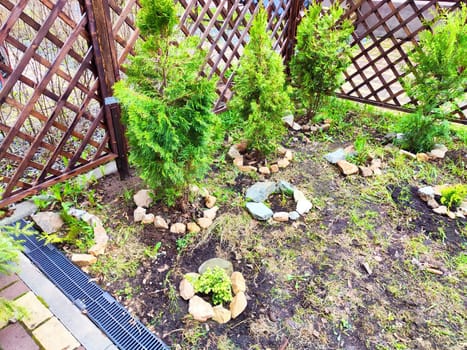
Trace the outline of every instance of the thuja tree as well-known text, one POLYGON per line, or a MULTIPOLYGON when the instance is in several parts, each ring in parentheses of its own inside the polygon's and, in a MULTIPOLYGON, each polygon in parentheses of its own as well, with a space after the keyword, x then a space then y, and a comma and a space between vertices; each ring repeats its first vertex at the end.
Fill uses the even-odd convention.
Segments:
POLYGON ((463 4, 458 11, 449 12, 443 10, 434 18, 432 30, 423 30, 419 35, 419 43, 409 55, 414 65, 409 69, 409 73, 403 82, 404 87, 408 95, 418 101, 415 112, 403 119, 399 127, 404 136, 401 146, 414 152, 422 152, 431 150, 435 143, 436 139, 442 139, 448 136, 447 116, 460 109, 460 103, 466 100, 465 89, 467 85, 467 5, 463 4))
POLYGON ((280 55, 272 49, 271 33, 267 29, 267 14, 262 6, 254 19, 250 31, 250 41, 246 46, 238 67, 234 81, 234 95, 229 104, 230 109, 239 115, 243 123, 244 136, 248 143, 248 147, 259 151, 266 156, 274 153, 286 130, 282 121, 283 114, 291 108, 290 99, 285 86, 285 76, 283 63, 280 55))
POLYGON ((341 20, 344 10, 336 1, 327 11, 323 11, 321 3, 312 3, 306 12, 297 29, 297 38, 295 53, 290 62, 290 69, 293 85, 296 89, 297 102, 306 110, 306 120, 310 120, 322 105, 328 95, 332 95, 342 82, 343 74, 351 62, 351 56, 352 50, 349 44, 350 37, 354 29, 350 19, 341 20))
POLYGON ((135 56, 127 67, 127 79, 117 83, 114 88, 116 96, 124 107, 128 141, 130 146, 130 161, 137 169, 141 178, 151 187, 157 190, 156 195, 171 205, 183 194, 189 182, 205 174, 215 149, 217 130, 220 123, 217 116, 211 112, 216 97, 215 82, 200 75, 200 68, 204 60, 205 53, 197 48, 198 41, 193 37, 181 40, 183 36, 175 28, 177 21, 173 0, 140 0, 142 6, 137 18, 137 24, 145 40, 138 43, 135 56))

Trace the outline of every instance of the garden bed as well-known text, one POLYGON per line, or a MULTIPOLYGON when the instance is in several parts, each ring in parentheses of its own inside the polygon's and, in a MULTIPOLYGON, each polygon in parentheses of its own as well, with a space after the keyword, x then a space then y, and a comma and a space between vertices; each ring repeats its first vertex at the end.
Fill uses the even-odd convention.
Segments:
MULTIPOLYGON (((369 178, 341 175, 338 169, 323 158, 332 149, 351 144, 357 134, 366 132, 368 126, 361 127, 348 120, 335 123, 329 132, 316 135, 309 143, 302 133, 293 133, 284 140, 283 145, 294 152, 294 160, 289 167, 267 178, 272 181, 286 180, 303 191, 314 207, 307 215, 292 223, 259 222, 251 218, 244 207, 244 195, 247 188, 263 178, 256 173, 241 173, 231 162, 217 161, 212 167, 211 175, 200 186, 216 196, 220 208, 212 226, 196 234, 175 234, 167 230, 132 222, 134 206, 132 195, 144 186, 135 176, 121 183, 116 175, 105 178, 94 186, 102 207, 99 213, 110 236, 110 244, 106 253, 91 270, 91 274, 135 315, 174 349, 408 349, 462 349, 465 345, 464 312, 466 265, 465 256, 467 221, 461 218, 453 219, 435 214, 417 195, 417 188, 425 184, 466 183, 466 148, 461 139, 452 143, 445 159, 432 162, 409 160, 396 149, 379 146, 378 142, 384 135, 383 123, 371 126, 372 132, 370 143, 386 165, 381 175, 369 178), (188 303, 178 295, 178 286, 185 273, 196 271, 202 262, 214 256, 230 260, 246 279, 248 306, 241 315, 225 324, 196 322, 188 313, 188 303), (157 255, 151 256, 144 250, 154 246, 161 241, 157 255), (339 145, 332 140, 338 137, 339 145)), ((164 216, 169 222, 188 221, 200 215, 202 204, 196 200, 186 213, 155 203, 147 212, 164 216)), ((272 206, 280 208, 281 202, 272 197, 272 206)))

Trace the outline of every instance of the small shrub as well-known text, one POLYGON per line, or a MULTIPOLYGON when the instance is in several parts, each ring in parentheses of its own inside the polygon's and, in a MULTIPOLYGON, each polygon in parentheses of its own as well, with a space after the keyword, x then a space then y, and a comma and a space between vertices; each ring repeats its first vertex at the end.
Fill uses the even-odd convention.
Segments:
POLYGON ((399 122, 396 129, 404 135, 400 140, 396 140, 395 143, 401 146, 402 148, 415 153, 422 152, 427 152, 432 150, 437 140, 441 141, 447 138, 449 134, 449 126, 447 121, 441 121, 435 118, 431 115, 425 115, 420 110, 403 117, 399 122))
POLYGON ((355 154, 348 156, 348 160, 356 164, 357 165, 364 165, 367 163, 369 156, 368 146, 367 142, 367 138, 368 137, 359 135, 354 142, 355 154))
POLYGON ((222 268, 216 266, 212 269, 208 268, 199 278, 194 281, 194 285, 195 291, 201 293, 208 294, 212 293, 212 301, 214 305, 217 305, 229 302, 232 300, 231 284, 230 278, 222 268))
POLYGON ((342 82, 343 73, 351 62, 351 56, 352 50, 349 44, 350 37, 354 29, 350 20, 340 20, 345 10, 336 2, 323 14, 322 4, 316 3, 311 4, 297 29, 297 41, 294 55, 290 64, 290 69, 293 86, 298 89, 296 90, 298 100, 306 110, 306 116, 308 120, 319 110, 327 96, 332 95, 342 82))
POLYGON ((229 104, 230 109, 238 115, 240 120, 244 121, 244 127, 245 137, 248 142, 248 147, 259 151, 265 155, 268 155, 275 152, 280 141, 286 131, 282 121, 285 112, 291 108, 290 98, 285 87, 285 80, 284 67, 280 55, 272 49, 272 42, 270 38, 270 33, 267 29, 267 15, 265 9, 261 8, 255 18, 250 31, 250 40, 245 49, 240 61, 234 81, 234 95, 229 104))
POLYGON ((214 80, 209 80, 199 73, 206 54, 197 47, 199 40, 193 37, 181 40, 183 36, 173 30, 177 20, 173 0, 143 0, 141 9, 138 14, 137 23, 146 41, 138 43, 135 56, 127 67, 127 79, 119 82, 114 86, 115 94, 122 104, 125 113, 124 120, 127 127, 127 136, 130 147, 129 160, 136 168, 141 178, 157 193, 158 199, 164 199, 170 206, 183 195, 188 183, 204 175, 208 168, 217 145, 219 118, 211 111, 216 97, 214 80))
POLYGON ((441 204, 445 205, 448 209, 452 209, 456 208, 461 204, 463 200, 467 198, 467 185, 459 184, 457 185, 449 186, 441 190, 441 204))
POLYGON ((419 44, 409 55, 414 65, 409 70, 411 74, 404 79, 403 85, 408 95, 417 100, 416 112, 407 116, 399 125, 399 131, 405 135, 401 143, 402 147, 413 152, 423 152, 430 151, 435 143, 435 137, 440 140, 447 139, 449 135, 445 121, 447 116, 460 109, 459 104, 466 98, 465 87, 467 83, 467 7, 464 3, 460 9, 452 12, 442 11, 435 16, 431 30, 424 30, 419 35, 419 44))

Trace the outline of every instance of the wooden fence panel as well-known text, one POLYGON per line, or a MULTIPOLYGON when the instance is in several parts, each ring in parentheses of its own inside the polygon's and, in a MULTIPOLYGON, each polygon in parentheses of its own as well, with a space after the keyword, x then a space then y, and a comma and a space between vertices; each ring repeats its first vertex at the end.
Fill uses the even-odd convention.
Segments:
MULTIPOLYGON (((127 174, 126 151, 118 106, 112 98, 111 84, 125 73, 124 64, 133 53, 139 33, 135 23, 140 4, 138 0, 0 0, 0 195, 0 208, 52 184, 83 172, 117 158, 121 175, 127 174)), ((340 0, 341 5, 347 8, 345 16, 354 20, 355 30, 349 44, 356 48, 352 64, 345 74, 345 81, 339 92, 340 97, 405 111, 410 100, 403 91, 400 81, 406 74, 406 67, 413 65, 407 54, 417 43, 417 34, 424 29, 424 21, 431 18, 431 11, 438 6, 454 10, 467 0, 451 1, 340 0)), ((203 74, 217 78, 219 98, 215 106, 216 111, 224 110, 232 94, 233 70, 237 65, 249 38, 248 32, 258 8, 258 0, 179 0, 180 28, 185 35, 194 35, 200 37, 200 45, 207 53, 203 74)), ((288 61, 293 54, 297 26, 310 0, 262 0, 269 16, 268 24, 275 48, 288 61)), ((466 122, 467 100, 459 117, 466 122)), ((332 1, 323 1, 328 6, 332 1)))

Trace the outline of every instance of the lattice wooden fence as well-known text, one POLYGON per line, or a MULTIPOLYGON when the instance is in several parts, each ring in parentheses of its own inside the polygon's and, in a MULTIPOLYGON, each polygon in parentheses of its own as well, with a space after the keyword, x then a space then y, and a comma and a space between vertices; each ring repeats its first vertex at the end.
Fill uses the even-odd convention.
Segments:
MULTIPOLYGON (((121 174, 127 174, 126 151, 118 106, 112 98, 111 86, 124 72, 122 65, 133 52, 139 33, 134 22, 139 6, 138 0, 0 0, 0 106, 0 179, 2 194, 0 208, 52 184, 83 172, 116 158, 121 174)), ((402 110, 409 101, 399 82, 410 62, 406 53, 416 44, 417 33, 424 28, 423 21, 432 17, 430 11, 436 6, 456 9, 464 1, 340 1, 347 9, 345 16, 353 20, 356 28, 350 44, 356 48, 352 65, 345 75, 346 80, 339 92, 340 96, 361 102, 402 110)), ((258 0, 180 0, 180 29, 187 35, 197 35, 208 56, 203 70, 206 75, 218 77, 219 98, 214 110, 221 111, 231 96, 232 70, 238 63, 248 39, 248 31, 258 7, 258 0)), ((308 1, 300 0, 265 0, 275 49, 282 53, 285 61, 292 56, 296 29, 308 1)), ((461 118, 465 123, 465 113, 461 118)))

